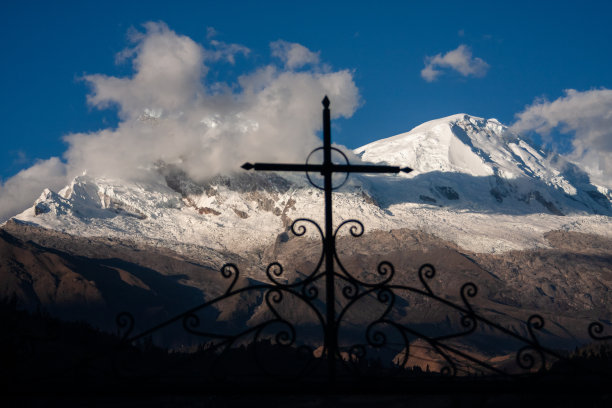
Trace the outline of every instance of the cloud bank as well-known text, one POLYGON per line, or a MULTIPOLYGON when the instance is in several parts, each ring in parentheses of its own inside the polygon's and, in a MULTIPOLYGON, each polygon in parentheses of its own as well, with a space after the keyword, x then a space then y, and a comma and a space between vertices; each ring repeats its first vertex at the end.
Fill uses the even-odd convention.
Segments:
POLYGON ((120 122, 117 128, 64 136, 68 146, 62 160, 54 158, 41 162, 9 179, 0 188, 0 221, 30 206, 44 188, 59 189, 73 177, 85 171, 90 175, 138 179, 146 177, 152 164, 160 160, 179 165, 194 179, 203 180, 216 174, 236 171, 244 161, 303 161, 310 150, 320 144, 316 134, 321 125, 321 100, 325 94, 330 97, 333 117, 351 117, 361 101, 350 70, 333 71, 320 63, 318 54, 299 44, 278 41, 271 43, 272 55, 283 63, 283 67, 270 63, 238 77, 237 83, 211 83, 207 79, 211 71, 250 53, 248 48, 211 39, 216 33, 209 29, 209 44, 205 47, 159 23, 144 24, 144 32, 131 32, 132 46, 116 55, 118 61, 132 63, 134 73, 128 77, 116 77, 100 74, 88 75, 83 78, 92 88, 87 100, 91 106, 100 109, 118 107, 120 122), (295 71, 308 65, 308 70, 295 71))
POLYGON ((570 159, 578 163, 590 173, 593 182, 612 189, 612 89, 600 89, 581 92, 571 89, 565 91, 565 95, 551 102, 546 100, 537 100, 523 111, 516 115, 517 119, 512 128, 516 132, 534 131, 546 137, 554 130, 567 134, 574 134, 572 142, 573 150, 569 155, 570 159))
POLYGON ((48 188, 56 191, 64 186, 67 180, 66 173, 66 166, 59 158, 55 157, 46 160, 37 162, 29 168, 21 171, 17 174, 6 181, 0 188, 0 222, 22 211, 28 206, 32 205, 34 200, 43 192, 44 188, 48 188))
POLYGON ((438 79, 439 76, 444 73, 444 69, 451 69, 466 77, 470 76, 479 77, 485 76, 489 66, 485 61, 480 58, 474 58, 470 49, 466 45, 462 44, 455 49, 447 52, 443 55, 440 53, 434 56, 427 56, 425 59, 425 66, 421 71, 421 77, 428 82, 432 82, 438 79))

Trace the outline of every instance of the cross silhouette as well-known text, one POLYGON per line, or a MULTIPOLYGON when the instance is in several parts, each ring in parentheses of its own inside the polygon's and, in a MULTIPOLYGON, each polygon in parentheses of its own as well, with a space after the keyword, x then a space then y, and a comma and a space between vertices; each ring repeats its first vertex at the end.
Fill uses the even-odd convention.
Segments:
POLYGON ((323 147, 315 149, 308 158, 316 151, 323 150, 323 164, 309 164, 307 159, 306 164, 267 163, 246 163, 241 166, 244 170, 267 171, 305 171, 309 180, 315 187, 324 190, 325 202, 325 233, 323 238, 324 246, 326 289, 326 312, 325 347, 327 351, 328 371, 330 382, 335 378, 335 359, 338 353, 337 330, 335 307, 334 272, 334 247, 332 213, 332 191, 343 185, 350 173, 392 173, 396 174, 400 172, 409 173, 413 169, 406 167, 402 168, 395 166, 373 165, 356 165, 350 164, 346 156, 338 149, 331 146, 330 101, 326 95, 322 101, 323 107, 323 147), (309 171, 320 173, 324 179, 324 184, 323 188, 314 183, 308 174, 309 171), (340 186, 334 188, 332 182, 333 173, 346 173, 346 177, 340 186), (344 158, 347 164, 336 164, 332 162, 332 150, 340 153, 344 158))

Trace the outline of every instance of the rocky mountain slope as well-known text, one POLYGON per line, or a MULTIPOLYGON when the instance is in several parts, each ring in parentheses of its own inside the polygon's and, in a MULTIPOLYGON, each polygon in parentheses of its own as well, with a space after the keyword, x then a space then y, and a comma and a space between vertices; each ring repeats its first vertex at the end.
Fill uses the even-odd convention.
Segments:
MULTIPOLYGON (((546 335, 561 347, 588 340, 586 325, 592 320, 611 321, 612 239, 612 193, 604 187, 593 185, 585 173, 561 157, 540 152, 498 122, 461 114, 426 123, 407 133, 378 141, 354 151, 365 162, 381 162, 415 168, 410 175, 386 176, 353 176, 334 196, 335 225, 352 218, 362 221, 366 229, 362 238, 351 237, 344 229, 339 233, 338 251, 346 266, 366 278, 374 276, 378 261, 389 260, 396 266, 396 284, 419 286, 416 271, 422 263, 434 263, 439 271, 431 288, 442 296, 457 300, 462 283, 473 281, 480 287, 477 308, 503 323, 524 331, 520 323, 535 311, 551 320, 546 335)), ((226 261, 238 264, 243 275, 240 285, 266 281, 265 266, 276 259, 299 276, 314 265, 320 250, 316 229, 310 228, 305 237, 294 237, 288 229, 294 220, 307 216, 322 225, 322 192, 309 184, 301 174, 239 172, 202 181, 190 180, 177 164, 156 163, 148 180, 131 181, 81 175, 60 192, 45 190, 32 207, 3 224, 0 239, 0 289, 3 297, 16 293, 24 304, 43 306, 55 314, 72 319, 88 319, 100 327, 112 328, 117 311, 131 310, 144 327, 222 293, 228 282, 217 271, 226 261)), ((442 307, 429 304, 423 312, 423 301, 406 295, 396 318, 440 332, 457 326, 459 320, 442 307)), ((212 321, 248 324, 256 319, 261 296, 229 303, 208 316, 212 321)), ((291 312, 296 319, 309 320, 297 309, 291 312)))
MULTIPOLYGON (((490 253, 549 246, 543 236, 548 231, 561 230, 593 233, 611 237, 612 193, 605 188, 591 184, 587 174, 558 155, 544 155, 495 120, 485 120, 461 114, 422 124, 410 132, 364 146, 355 151, 363 160, 411 166, 416 170, 408 175, 386 176, 355 175, 333 198, 336 221, 358 218, 371 230, 389 230, 404 228, 426 231, 474 252, 490 253)), ((302 217, 322 221, 322 193, 308 183, 302 174, 240 172, 199 182, 189 179, 180 169, 180 164, 158 163, 151 172, 149 180, 136 182, 83 175, 59 192, 44 191, 33 207, 13 218, 31 224, 80 236, 137 237, 153 245, 178 249, 184 244, 240 253, 259 249, 273 242, 279 230, 286 229, 291 220, 302 217)))

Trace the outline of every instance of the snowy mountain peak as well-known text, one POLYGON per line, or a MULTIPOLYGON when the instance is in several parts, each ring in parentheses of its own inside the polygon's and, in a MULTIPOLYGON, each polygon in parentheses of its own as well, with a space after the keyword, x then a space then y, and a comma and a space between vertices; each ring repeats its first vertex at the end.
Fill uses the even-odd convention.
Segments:
POLYGON ((465 114, 457 114, 425 123, 405 133, 371 143, 355 150, 363 160, 374 162, 383 162, 409 165, 420 173, 435 171, 464 173, 474 176, 489 176, 500 173, 507 178, 516 177, 521 171, 517 168, 517 164, 523 164, 525 160, 533 162, 531 155, 537 161, 541 161, 543 157, 496 119, 485 119, 465 114))
POLYGON ((562 174, 565 164, 560 162, 559 156, 549 156, 533 147, 495 119, 485 119, 464 114, 457 114, 425 123, 406 133, 371 143, 354 151, 364 160, 374 162, 385 162, 391 164, 408 164, 417 171, 407 177, 415 177, 419 174, 432 172, 451 173, 460 173, 475 177, 493 177, 506 180, 535 180, 571 195, 577 194, 576 187, 562 174), (558 161, 561 166, 555 166, 552 161, 558 161))
MULTIPOLYGON (((408 132, 372 143, 355 150, 365 161, 386 163, 414 168, 414 173, 398 176, 352 175, 350 181, 334 195, 335 222, 353 218, 363 221, 369 230, 389 230, 405 228, 429 232, 476 252, 492 252, 546 246, 545 232, 555 230, 586 231, 609 236, 612 232, 612 194, 608 190, 592 185, 585 172, 558 156, 550 156, 534 148, 495 119, 485 119, 464 114, 459 114, 425 123, 408 132)), ((201 246, 223 251, 247 252, 275 241, 296 218, 307 217, 322 223, 322 193, 308 184, 302 174, 246 173, 215 177, 205 182, 195 182, 177 165, 152 166, 149 180, 137 182, 80 175, 58 193, 45 190, 33 207, 14 217, 16 220, 81 236, 115 236, 139 240, 180 250, 201 246)))

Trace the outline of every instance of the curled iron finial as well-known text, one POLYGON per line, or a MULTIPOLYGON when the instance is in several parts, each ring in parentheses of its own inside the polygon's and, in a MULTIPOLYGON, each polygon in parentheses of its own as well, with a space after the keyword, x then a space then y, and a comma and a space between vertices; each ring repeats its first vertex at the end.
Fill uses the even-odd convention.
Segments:
POLYGON ((521 348, 517 354, 516 359, 517 364, 523 369, 530 371, 538 371, 544 368, 546 364, 546 360, 543 351, 538 348, 528 345, 521 348), (535 366, 537 362, 539 362, 539 366, 535 366), (533 356, 537 354, 537 359, 533 356))
POLYGON ((225 293, 226 295, 230 293, 235 285, 238 279, 239 275, 239 269, 235 264, 231 263, 227 263, 222 266, 221 270, 221 274, 224 278, 228 279, 233 278, 228 288, 225 293))
MULTIPOLYGON (((316 279, 317 273, 319 273, 324 259, 324 235, 320 226, 313 220, 306 218, 301 218, 294 220, 290 227, 290 230, 295 236, 300 237, 305 235, 308 231, 307 224, 314 226, 316 231, 317 231, 322 244, 321 247, 321 252, 314 268, 309 272, 304 274, 307 276, 301 282, 307 285, 316 279)), ((317 295, 312 289, 303 289, 306 294, 306 290, 316 299, 317 295)), ((296 281, 288 285, 292 286, 299 283, 296 281)), ((277 283, 275 279, 271 278, 273 282, 277 283)))
POLYGON ((315 299, 319 296, 319 291, 317 287, 311 282, 310 283, 304 284, 302 287, 302 295, 306 298, 304 299, 311 300, 311 301, 315 299))
POLYGON ((183 324, 183 328, 188 332, 196 334, 198 333, 195 329, 199 327, 200 325, 200 319, 197 315, 193 313, 188 313, 190 314, 185 315, 182 322, 183 324))
POLYGON ((127 340, 127 339, 133 330, 135 324, 135 320, 132 314, 128 312, 122 312, 117 315, 115 320, 120 337, 122 342, 127 340))
POLYGON ((460 294, 463 301, 465 305, 470 311, 470 312, 474 312, 473 311, 472 307, 468 300, 468 296, 470 298, 474 298, 477 294, 478 293, 478 289, 476 285, 472 282, 468 282, 468 283, 463 284, 460 290, 460 294))
POLYGON ((535 334, 534 329, 537 330, 542 330, 544 326, 545 323, 543 317, 537 314, 534 314, 529 317, 527 322, 527 326, 530 336, 534 342, 535 343, 539 345, 539 342, 536 335, 535 334))
POLYGON ((604 331, 604 325, 599 322, 593 322, 589 325, 588 330, 588 332, 590 337, 595 340, 612 340, 612 335, 601 335, 604 331))
POLYGON ((377 271, 380 276, 385 277, 385 279, 377 285, 381 286, 386 284, 392 280, 394 276, 395 272, 395 270, 394 265, 387 261, 383 261, 379 263, 377 267, 377 271))
POLYGON ((350 219, 342 222, 336 229, 334 233, 334 238, 336 238, 340 230, 346 225, 350 225, 349 229, 349 233, 354 237, 359 237, 363 235, 365 230, 364 225, 358 220, 354 219, 350 219))
POLYGON ((376 321, 370 324, 366 330, 366 338, 369 345, 373 347, 380 348, 384 347, 387 343, 387 335, 380 329, 376 329, 375 326, 378 325, 383 324, 383 321, 376 321))
POLYGON ((425 279, 430 280, 434 278, 436 274, 436 271, 434 266, 430 264, 423 264, 418 271, 418 276, 421 283, 429 294, 433 296, 433 292, 425 279))
POLYGON ((348 280, 344 286, 343 285, 342 292, 343 296, 347 299, 353 299, 357 297, 360 293, 359 287, 355 281, 351 280, 348 280))

